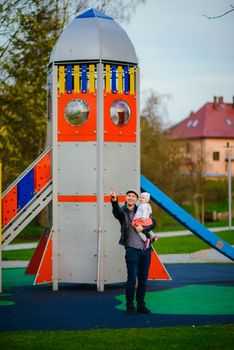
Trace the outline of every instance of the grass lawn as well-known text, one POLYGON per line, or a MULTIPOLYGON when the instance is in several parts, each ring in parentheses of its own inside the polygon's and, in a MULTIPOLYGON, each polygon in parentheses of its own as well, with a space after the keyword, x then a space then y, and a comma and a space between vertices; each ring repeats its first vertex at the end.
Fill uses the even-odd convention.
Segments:
MULTIPOLYGON (((38 224, 33 220, 29 225, 25 227, 23 231, 20 233, 12 243, 14 244, 17 243, 26 243, 30 242, 39 241, 40 238, 45 228, 38 226, 38 224)), ((173 231, 184 230, 186 229, 172 217, 171 217, 165 212, 161 211, 161 217, 159 220, 159 213, 157 209, 154 214, 154 216, 158 222, 158 226, 157 230, 161 232, 169 231, 173 231)), ((207 222, 204 226, 211 227, 221 227, 228 226, 228 221, 217 221, 215 222, 207 222)), ((233 221, 233 226, 234 224, 234 219, 233 221)))
POLYGON ((5 260, 29 260, 32 258, 33 252, 34 254, 35 249, 19 249, 21 250, 16 250, 2 251, 2 259, 5 260))
MULTIPOLYGON (((185 235, 187 236, 182 236, 168 237, 162 238, 160 237, 154 246, 158 254, 177 254, 190 253, 201 250, 206 249, 210 249, 211 247, 200 239, 198 238, 194 235, 185 235)), ((217 235, 226 241, 231 244, 234 244, 234 231, 225 231, 223 232, 218 232, 217 235)))
POLYGON ((165 350, 172 349, 185 350, 200 349, 204 350, 223 349, 228 350, 233 349, 234 337, 234 325, 215 325, 215 326, 181 327, 175 327, 127 329, 78 331, 43 331, 2 332, 0 338, 0 348, 9 350, 22 349, 39 350, 43 349, 70 350, 89 350, 93 349, 98 350, 108 350, 113 349, 124 350, 133 350, 152 349, 165 350))
POLYGON ((14 244, 17 243, 26 243, 30 242, 37 241, 39 240, 44 230, 44 228, 39 226, 38 225, 34 220, 28 224, 16 238, 12 243, 14 244))

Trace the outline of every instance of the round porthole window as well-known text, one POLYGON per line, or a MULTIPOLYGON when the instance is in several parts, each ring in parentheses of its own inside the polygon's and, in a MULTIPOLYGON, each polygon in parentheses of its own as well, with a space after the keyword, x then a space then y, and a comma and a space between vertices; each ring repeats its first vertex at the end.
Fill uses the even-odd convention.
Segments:
POLYGON ((70 124, 74 126, 80 126, 84 124, 87 120, 89 116, 89 107, 86 102, 80 99, 73 99, 72 101, 68 102, 65 108, 65 113, 64 111, 66 121, 70 124))
POLYGON ((110 109, 110 115, 113 122, 116 126, 121 127, 125 126, 129 121, 130 119, 130 108, 128 104, 123 100, 120 99, 113 102, 110 109))

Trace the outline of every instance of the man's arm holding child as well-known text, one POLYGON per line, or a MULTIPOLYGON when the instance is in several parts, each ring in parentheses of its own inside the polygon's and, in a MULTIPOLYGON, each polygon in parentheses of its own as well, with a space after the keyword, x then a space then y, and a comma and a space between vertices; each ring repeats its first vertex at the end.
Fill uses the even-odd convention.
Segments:
POLYGON ((151 217, 152 221, 152 224, 148 226, 144 226, 143 229, 142 233, 144 233, 148 239, 150 237, 149 235, 149 231, 150 231, 154 230, 156 226, 156 222, 154 218, 151 217))

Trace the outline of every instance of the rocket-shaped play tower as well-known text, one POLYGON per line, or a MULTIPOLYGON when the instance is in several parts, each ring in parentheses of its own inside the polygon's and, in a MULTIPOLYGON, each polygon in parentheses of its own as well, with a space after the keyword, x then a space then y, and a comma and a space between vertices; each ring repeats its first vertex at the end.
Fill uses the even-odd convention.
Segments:
POLYGON ((127 188, 140 188, 139 153, 139 98, 137 58, 134 47, 125 31, 110 17, 92 9, 75 18, 65 29, 59 38, 51 54, 49 70, 48 137, 52 144, 53 202, 53 233, 52 237, 53 263, 53 277, 54 289, 57 289, 58 282, 96 283, 101 291, 105 284, 126 281, 124 257, 124 250, 118 243, 120 232, 119 224, 113 220, 109 194, 113 185, 120 195, 120 201, 124 201, 127 188))
MULTIPOLYGON (((79 283, 96 284, 99 291, 103 291, 105 284, 126 282, 126 271, 123 247, 118 244, 120 233, 119 223, 113 218, 109 194, 113 186, 119 193, 119 202, 125 202, 125 192, 130 188, 140 189, 139 85, 139 74, 135 50, 126 32, 110 17, 94 9, 90 9, 76 17, 63 31, 52 52, 49 65, 48 82, 47 149, 14 182, 3 194, 2 201, 3 212, 2 219, 3 232, 1 249, 5 249, 32 219, 52 201, 52 206, 48 212, 48 225, 50 233, 46 231, 42 237, 26 272, 36 275, 35 284, 52 282, 54 291, 58 289, 59 283, 79 283)), ((161 264, 161 275, 155 275, 155 268, 150 271, 150 278, 170 278, 161 264)))

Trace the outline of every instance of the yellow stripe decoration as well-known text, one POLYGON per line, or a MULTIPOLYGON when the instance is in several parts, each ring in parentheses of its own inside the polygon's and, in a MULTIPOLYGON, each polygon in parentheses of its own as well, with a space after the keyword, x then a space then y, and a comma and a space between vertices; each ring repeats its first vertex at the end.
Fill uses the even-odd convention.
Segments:
POLYGON ((134 67, 130 67, 129 71, 130 75, 130 95, 134 95, 135 91, 135 78, 134 67))
POLYGON ((65 70, 64 66, 59 66, 59 93, 64 93, 65 91, 65 70))
POLYGON ((119 94, 123 94, 123 70, 122 66, 118 66, 118 92, 119 94))
POLYGON ((110 65, 106 65, 106 73, 105 88, 106 92, 109 93, 111 92, 110 83, 110 78, 111 74, 110 65))
POLYGON ((75 65, 74 68, 74 93, 76 94, 80 93, 80 67, 79 65, 75 65))
POLYGON ((92 64, 93 65, 89 65, 89 91, 90 93, 94 93, 95 91, 95 66, 92 64))

